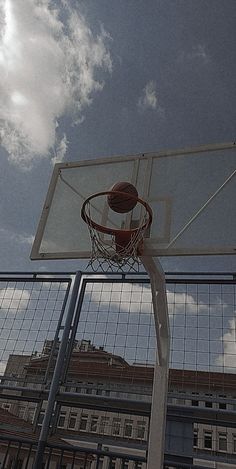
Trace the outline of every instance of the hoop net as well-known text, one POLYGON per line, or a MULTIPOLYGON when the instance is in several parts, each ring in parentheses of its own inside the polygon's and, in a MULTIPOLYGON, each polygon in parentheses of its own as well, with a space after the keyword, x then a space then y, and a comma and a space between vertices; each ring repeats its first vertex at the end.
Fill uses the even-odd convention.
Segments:
POLYGON ((138 227, 129 230, 127 229, 113 230, 112 228, 108 234, 109 229, 105 227, 98 225, 92 221, 91 212, 92 207, 88 199, 85 203, 86 209, 83 217, 88 226, 91 242, 91 257, 87 267, 89 267, 95 272, 99 271, 106 272, 117 272, 121 271, 126 272, 139 272, 141 264, 139 257, 142 253, 144 236, 151 222, 151 209, 147 210, 145 202, 142 208, 138 227))

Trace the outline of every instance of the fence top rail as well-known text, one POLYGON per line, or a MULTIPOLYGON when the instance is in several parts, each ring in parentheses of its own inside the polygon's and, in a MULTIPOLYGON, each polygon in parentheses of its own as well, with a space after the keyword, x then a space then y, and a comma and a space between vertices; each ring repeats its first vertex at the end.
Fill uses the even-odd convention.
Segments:
MULTIPOLYGON (((236 274, 228 272, 166 272, 165 277, 166 284, 185 284, 192 285, 196 284, 203 285, 236 285, 236 274)), ((49 283, 67 283, 69 287, 72 283, 76 273, 77 272, 0 272, 0 282, 16 282, 32 283, 36 284, 40 282, 44 284, 49 283)), ((86 272, 80 272, 84 286, 90 283, 149 283, 150 280, 146 272, 142 272, 129 274, 123 273, 110 273, 106 274, 102 273, 86 272)))
MULTIPOLYGON (((236 271, 199 271, 166 271, 165 274, 168 277, 180 277, 184 276, 191 277, 225 277, 236 278, 236 271)), ((25 276, 26 278, 48 276, 54 276, 58 277, 65 276, 72 276, 76 275, 77 271, 21 271, 0 271, 0 276, 13 276, 18 277, 25 276)), ((124 272, 118 273, 111 272, 105 273, 95 273, 92 271, 80 271, 81 275, 99 277, 99 276, 112 277, 118 276, 123 277, 140 277, 147 276, 147 274, 144 270, 143 272, 125 273, 124 272)))

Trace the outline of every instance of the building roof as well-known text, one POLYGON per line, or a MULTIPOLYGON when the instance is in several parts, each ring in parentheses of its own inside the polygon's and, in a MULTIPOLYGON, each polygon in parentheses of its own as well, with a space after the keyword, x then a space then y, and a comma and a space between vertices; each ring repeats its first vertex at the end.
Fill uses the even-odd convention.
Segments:
MULTIPOLYGON (((152 385, 154 369, 152 366, 138 365, 131 365, 122 358, 106 351, 96 349, 92 351, 73 351, 70 361, 68 371, 68 380, 78 381, 85 380, 90 381, 95 380, 118 381, 120 382, 152 385)), ((215 372, 188 370, 170 369, 169 374, 169 386, 181 389, 198 389, 198 391, 206 391, 213 390, 221 392, 236 392, 236 374, 215 372)), ((32 358, 29 364, 24 366, 28 375, 37 375, 45 373, 48 363, 49 357, 45 356, 38 358, 32 358)), ((53 364, 52 370, 55 368, 53 364)))
POLYGON ((170 369, 169 376, 169 382, 170 386, 174 386, 179 389, 182 385, 182 388, 190 388, 194 391, 195 388, 198 391, 216 391, 221 393, 228 392, 230 393, 235 392, 236 395, 236 374, 231 373, 227 373, 202 371, 186 370, 170 369))
POLYGON ((15 415, 6 410, 2 408, 0 408, 0 434, 5 433, 12 433, 16 434, 16 432, 20 431, 20 432, 25 434, 30 433, 32 433, 33 428, 32 424, 29 423, 15 415))
MULTIPOLYGON (((14 441, 19 449, 19 443, 23 442, 22 451, 27 451, 27 446, 30 445, 31 450, 35 451, 38 443, 40 428, 38 427, 34 433, 33 429, 33 425, 16 416, 4 409, 0 408, 0 447, 6 447, 11 440, 11 448, 14 448, 14 441)), ((74 455, 73 450, 73 444, 69 441, 65 442, 67 443, 67 449, 64 450, 65 441, 62 433, 61 437, 54 434, 55 435, 47 437, 47 444, 52 446, 52 454, 56 457, 60 458, 61 452, 58 452, 58 448, 62 447, 65 461, 78 460, 84 459, 85 455, 83 449, 74 455), (68 447, 71 446, 72 450, 71 451, 68 447)), ((94 456, 89 455, 86 460, 92 460, 94 456)))
MULTIPOLYGON (((40 428, 37 428, 36 432, 35 432, 32 424, 4 409, 0 407, 0 436, 6 436, 10 438, 13 437, 17 437, 20 439, 25 439, 37 442, 39 436, 40 428)), ((60 437, 53 436, 48 439, 48 441, 58 445, 64 441, 60 437)))

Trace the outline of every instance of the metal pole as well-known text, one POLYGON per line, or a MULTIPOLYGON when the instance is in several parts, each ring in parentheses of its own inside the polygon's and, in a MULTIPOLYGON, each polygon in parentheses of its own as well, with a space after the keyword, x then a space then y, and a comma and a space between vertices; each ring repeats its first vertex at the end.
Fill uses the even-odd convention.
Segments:
POLYGON ((165 275, 161 265, 158 260, 148 257, 142 257, 141 260, 149 275, 151 284, 154 316, 157 342, 157 354, 154 372, 152 400, 149 437, 148 448, 147 469, 162 469, 164 460, 165 440, 166 415, 167 405, 168 378, 169 364, 169 343, 170 337, 168 311, 165 282, 165 275))
POLYGON ((42 425, 41 431, 39 437, 38 443, 33 469, 42 469, 44 451, 47 441, 50 425, 51 418, 53 413, 56 397, 59 387, 64 364, 66 349, 71 330, 71 326, 77 301, 79 288, 82 274, 81 272, 77 272, 75 278, 70 301, 66 318, 62 337, 60 346, 54 371, 50 388, 44 419, 42 425))

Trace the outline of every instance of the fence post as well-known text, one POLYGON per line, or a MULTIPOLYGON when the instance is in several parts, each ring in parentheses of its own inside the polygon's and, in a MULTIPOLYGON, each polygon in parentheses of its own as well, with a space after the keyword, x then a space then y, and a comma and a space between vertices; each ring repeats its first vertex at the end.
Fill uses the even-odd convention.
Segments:
POLYGON ((66 349, 71 330, 71 326, 77 301, 80 284, 82 275, 81 272, 77 272, 75 278, 70 301, 66 318, 62 337, 60 346, 54 371, 49 392, 48 400, 42 425, 41 431, 39 436, 38 443, 33 469, 41 469, 43 462, 43 457, 48 436, 49 432, 51 418, 53 413, 56 397, 59 387, 64 364, 65 356, 66 349))

